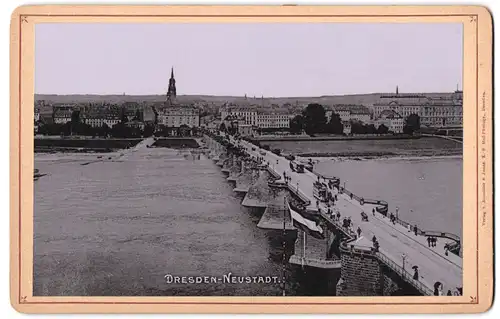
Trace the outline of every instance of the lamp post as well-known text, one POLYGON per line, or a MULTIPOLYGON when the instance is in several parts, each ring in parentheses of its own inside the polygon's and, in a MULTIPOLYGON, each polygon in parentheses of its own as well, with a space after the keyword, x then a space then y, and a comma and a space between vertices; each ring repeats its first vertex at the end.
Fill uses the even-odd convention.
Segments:
POLYGON ((403 270, 402 276, 404 279, 405 275, 404 276, 405 269, 405 263, 406 255, 404 254, 402 254, 403 270))

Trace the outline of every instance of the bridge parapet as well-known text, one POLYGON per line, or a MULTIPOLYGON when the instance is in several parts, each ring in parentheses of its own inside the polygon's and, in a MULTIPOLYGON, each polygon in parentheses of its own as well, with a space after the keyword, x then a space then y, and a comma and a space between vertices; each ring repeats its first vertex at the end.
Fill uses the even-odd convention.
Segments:
POLYGON ((356 293, 370 295, 382 295, 388 284, 383 282, 388 280, 382 265, 387 267, 403 281, 412 286, 420 295, 432 295, 433 291, 423 283, 421 281, 413 279, 413 275, 393 261, 393 260, 382 252, 371 248, 356 246, 355 239, 352 239, 341 242, 340 246, 342 265, 341 276, 343 280, 343 289, 346 290, 339 295, 351 295, 356 293), (364 271, 365 269, 368 269, 366 277, 364 271), (362 272, 357 270, 362 268, 362 272), (371 285, 366 285, 367 281, 371 285))

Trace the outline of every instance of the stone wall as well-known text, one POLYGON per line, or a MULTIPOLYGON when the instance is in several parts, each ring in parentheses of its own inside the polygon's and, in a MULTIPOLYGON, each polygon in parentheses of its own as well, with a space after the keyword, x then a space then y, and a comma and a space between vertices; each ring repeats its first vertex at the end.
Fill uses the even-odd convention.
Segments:
POLYGON ((342 252, 341 257, 342 266, 341 271, 341 282, 337 287, 337 296, 381 296, 383 293, 383 271, 379 261, 376 257, 369 255, 363 255, 355 253, 342 252))
POLYGON ((391 278, 385 274, 383 276, 383 295, 386 296, 391 296, 400 289, 396 282, 391 279, 393 278, 391 278))

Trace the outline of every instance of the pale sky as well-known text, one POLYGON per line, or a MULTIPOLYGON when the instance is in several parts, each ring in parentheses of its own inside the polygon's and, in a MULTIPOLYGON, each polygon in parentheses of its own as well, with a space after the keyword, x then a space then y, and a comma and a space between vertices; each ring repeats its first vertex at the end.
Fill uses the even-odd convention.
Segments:
POLYGON ((190 94, 280 97, 310 96, 393 92, 398 84, 400 92, 449 92, 462 87, 462 69, 463 24, 453 23, 394 23, 233 23, 229 24, 161 23, 154 24, 56 23, 58 24, 36 24, 35 57, 35 92, 45 94, 166 94, 170 72, 170 67, 174 67, 178 95, 190 94))

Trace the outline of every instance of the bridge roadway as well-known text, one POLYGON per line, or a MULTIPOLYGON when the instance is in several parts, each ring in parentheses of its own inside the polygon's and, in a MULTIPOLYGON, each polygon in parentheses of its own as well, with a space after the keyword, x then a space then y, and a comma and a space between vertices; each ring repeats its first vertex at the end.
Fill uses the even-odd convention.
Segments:
MULTIPOLYGON (((456 291, 457 287, 462 287, 463 279, 462 258, 451 253, 445 255, 444 245, 447 240, 439 237, 436 247, 428 247, 426 236, 417 236, 399 224, 393 225, 388 218, 378 213, 373 216, 372 209, 374 205, 367 204, 361 205, 344 194, 339 196, 335 206, 341 212, 341 217, 351 217, 354 231, 359 227, 362 231, 361 236, 366 238, 370 241, 375 235, 380 245, 379 251, 393 263, 407 271, 406 276, 413 276, 412 266, 418 266, 420 283, 427 288, 428 294, 434 290, 434 283, 438 281, 443 284, 443 295, 449 290, 456 291), (369 221, 362 222, 361 217, 362 210, 368 215, 369 221), (403 262, 403 254, 405 257, 403 262)), ((310 209, 316 210, 316 200, 313 195, 313 182, 317 180, 317 175, 311 172, 297 173, 291 171, 288 160, 273 153, 259 148, 243 140, 237 142, 232 138, 232 143, 244 146, 250 155, 263 158, 275 172, 282 176, 284 171, 291 179, 290 183, 293 188, 298 186, 299 190, 311 200, 310 209), (264 156, 260 154, 261 150, 267 153, 264 156), (256 151, 251 151, 254 146, 256 151)), ((319 209, 326 211, 326 205, 320 202, 319 209)))

